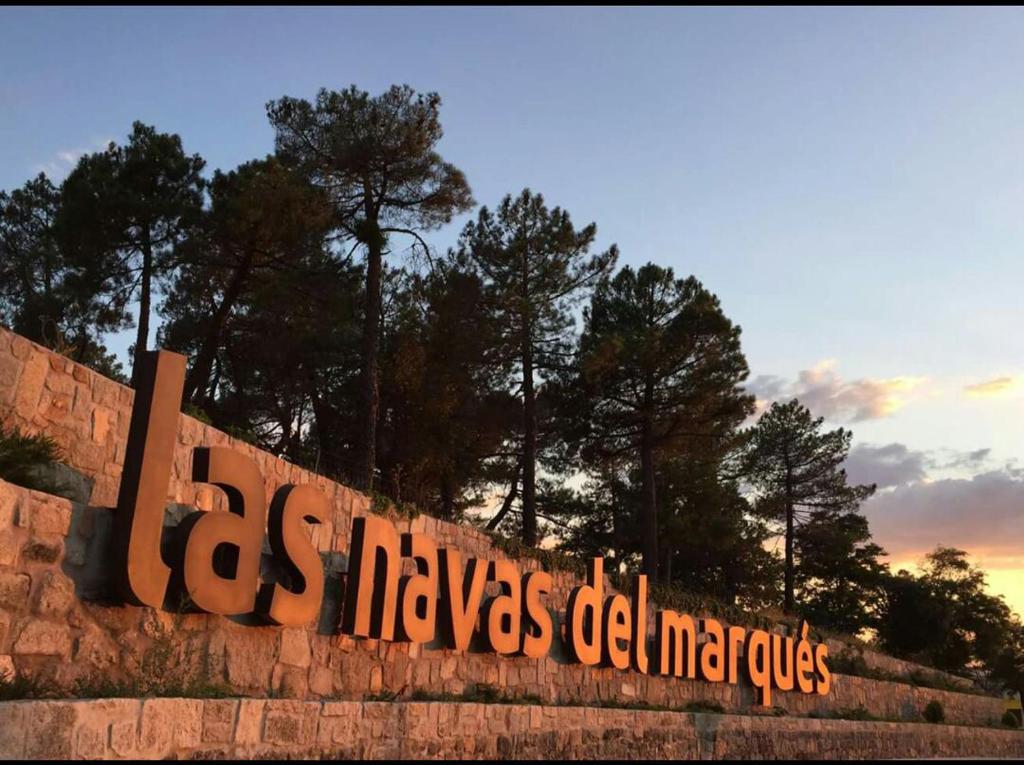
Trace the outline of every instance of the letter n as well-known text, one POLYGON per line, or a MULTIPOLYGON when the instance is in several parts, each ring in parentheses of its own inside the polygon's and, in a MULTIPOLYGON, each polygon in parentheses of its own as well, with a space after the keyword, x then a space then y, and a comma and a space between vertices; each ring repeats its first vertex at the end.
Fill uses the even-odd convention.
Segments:
POLYGON ((401 566, 399 535, 394 526, 385 519, 375 516, 354 518, 353 523, 346 593, 341 623, 341 631, 354 636, 393 640, 401 566))

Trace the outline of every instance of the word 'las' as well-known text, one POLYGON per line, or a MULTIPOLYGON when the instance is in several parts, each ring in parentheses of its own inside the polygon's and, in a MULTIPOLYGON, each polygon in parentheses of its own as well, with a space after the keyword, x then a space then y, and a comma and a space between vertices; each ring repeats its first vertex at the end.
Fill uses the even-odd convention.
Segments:
MULTIPOLYGON (((185 358, 177 354, 162 351, 147 353, 140 366, 115 523, 118 584, 124 598, 131 603, 162 608, 169 598, 187 603, 190 608, 223 615, 259 614, 271 624, 305 626, 318 618, 324 589, 323 564, 303 524, 325 523, 331 514, 327 497, 311 485, 285 485, 276 490, 267 509, 263 478, 255 462, 240 452, 220 446, 194 449, 192 480, 217 486, 226 495, 229 512, 191 512, 175 530, 167 561, 162 555, 163 519, 184 383, 185 358), (282 582, 260 582, 261 551, 265 533, 276 563, 285 573, 282 582)), ((549 654, 555 635, 555 621, 542 600, 552 591, 552 576, 544 571, 521 573, 513 560, 463 560, 457 549, 439 548, 427 534, 399 532, 384 518, 373 516, 353 519, 348 578, 340 628, 352 636, 420 643, 439 641, 449 649, 467 651, 475 635, 489 652, 538 658, 549 654), (414 561, 416 574, 402 574, 402 559, 414 561), (498 595, 485 598, 488 582, 496 583, 498 595)), ((827 694, 831 684, 825 643, 810 644, 804 623, 795 638, 660 610, 655 613, 653 644, 647 632, 647 581, 644 575, 633 579, 632 602, 621 594, 603 595, 603 558, 591 560, 586 583, 571 590, 560 632, 571 659, 579 663, 735 684, 742 675, 757 689, 760 703, 770 705, 772 689, 827 694)))

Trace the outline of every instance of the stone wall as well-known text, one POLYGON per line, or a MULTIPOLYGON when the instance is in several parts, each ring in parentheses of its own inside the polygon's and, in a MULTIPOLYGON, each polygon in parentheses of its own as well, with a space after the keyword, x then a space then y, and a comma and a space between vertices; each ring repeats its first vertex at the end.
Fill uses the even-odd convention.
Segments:
POLYGON ((313 702, 241 699, 203 700, 174 699, 0 702, 0 759, 294 758, 303 757, 330 759, 376 758, 627 759, 883 759, 897 757, 1024 757, 1024 734, 1014 731, 935 725, 697 714, 611 709, 463 703, 313 702))
MULTIPOLYGON (((18 674, 47 677, 66 691, 142 675, 189 676, 227 687, 239 695, 360 700, 373 693, 407 694, 416 689, 458 694, 481 683, 515 696, 533 695, 550 702, 641 701, 678 708, 693 702, 717 703, 727 710, 748 710, 754 697, 749 687, 662 678, 569 663, 557 639, 550 656, 539 660, 453 652, 437 647, 352 639, 337 633, 340 582, 345 570, 352 517, 370 512, 367 497, 290 464, 181 414, 166 523, 174 524, 187 506, 213 509, 221 500, 216 489, 189 481, 192 447, 200 445, 228 445, 252 456, 262 470, 269 493, 285 482, 315 484, 331 499, 332 518, 311 532, 329 573, 321 620, 305 630, 254 626, 245 619, 193 614, 170 614, 146 608, 124 607, 109 602, 107 545, 132 405, 132 391, 0 328, 0 422, 53 437, 64 448, 77 501, 64 500, 0 482, 0 670, 11 666, 18 674)), ((837 676, 829 698, 776 693, 776 705, 796 714, 862 707, 883 718, 917 719, 928 700, 939 698, 951 722, 986 723, 1002 716, 1001 699, 943 692, 861 678, 837 676)), ((506 558, 481 531, 423 516, 395 521, 401 531, 421 531, 471 557, 506 558)), ((549 603, 563 605, 577 577, 556 571, 549 603)), ((521 571, 536 570, 536 561, 520 560, 521 571)), ((866 651, 865 658, 877 662, 888 658, 866 651)), ((894 669, 909 671, 907 663, 896 663, 894 669)))

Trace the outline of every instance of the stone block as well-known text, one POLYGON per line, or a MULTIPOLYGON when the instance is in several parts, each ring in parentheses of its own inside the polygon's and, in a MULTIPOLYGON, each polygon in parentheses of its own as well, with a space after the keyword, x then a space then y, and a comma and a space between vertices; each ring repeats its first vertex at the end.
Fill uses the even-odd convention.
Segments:
POLYGON ((73 731, 75 719, 75 711, 70 701, 50 701, 48 702, 35 702, 27 706, 22 724, 25 730, 24 758, 29 759, 70 759, 73 751, 73 731))
POLYGON ((136 754, 138 747, 137 727, 135 720, 125 720, 112 723, 110 727, 110 747, 112 752, 123 758, 129 758, 136 754))
POLYGON ((27 704, 0 703, 0 759, 18 760, 24 757, 24 744, 26 736, 26 727, 23 722, 24 714, 29 708, 27 704))
POLYGON ((27 610, 29 603, 29 593, 31 585, 31 577, 27 574, 8 571, 0 571, 0 608, 15 611, 27 610))
POLYGON ((144 700, 140 719, 139 748, 148 758, 166 758, 172 751, 175 738, 175 731, 178 725, 181 700, 177 699, 153 698, 144 700))
POLYGON ((91 760, 104 759, 107 754, 108 726, 104 725, 83 725, 79 727, 75 736, 74 755, 75 759, 84 759, 91 760))
POLYGON ((14 655, 33 655, 61 657, 65 659, 69 657, 71 646, 71 635, 68 626, 64 624, 40 621, 31 621, 24 627, 15 643, 13 651, 14 655))
POLYGON ((236 745, 258 744, 262 740, 263 730, 263 720, 265 701, 257 699, 242 699, 239 703, 237 724, 235 728, 234 741, 236 745))
POLYGON ((311 660, 311 652, 308 632, 304 629, 294 628, 286 628, 281 631, 281 646, 279 660, 282 664, 298 667, 309 667, 311 660))
POLYGON ((41 534, 50 534, 66 536, 70 530, 72 513, 70 503, 65 500, 51 498, 46 501, 35 502, 31 513, 30 529, 35 532, 41 534))
POLYGON ((48 571, 42 575, 41 580, 36 596, 34 609, 37 614, 48 616, 64 616, 75 601, 74 586, 70 579, 57 571, 48 571))
POLYGON ((32 350, 24 364, 19 380, 14 402, 15 412, 26 421, 32 420, 36 413, 38 408, 46 377, 50 367, 47 356, 43 351, 32 350))
POLYGON ((5 681, 9 682, 15 679, 16 675, 15 666, 13 662, 13 658, 9 655, 0 655, 0 681, 5 681))
POLYGON ((246 627, 232 630, 225 634, 225 651, 228 680, 235 687, 241 689, 259 689, 265 691, 269 686, 275 660, 277 636, 272 628, 260 628, 246 627))
POLYGON ((4 527, 0 526, 0 566, 5 566, 14 567, 17 563, 24 540, 24 538, 18 530, 10 527, 4 527))
POLYGON ((178 746, 187 748, 199 746, 201 742, 203 723, 203 701, 194 699, 176 699, 178 706, 176 710, 177 718, 175 722, 175 740, 178 746))
POLYGON ((231 742, 234 733, 239 700, 231 699, 217 699, 215 700, 205 700, 203 710, 203 725, 202 742, 207 743, 226 743, 231 742))

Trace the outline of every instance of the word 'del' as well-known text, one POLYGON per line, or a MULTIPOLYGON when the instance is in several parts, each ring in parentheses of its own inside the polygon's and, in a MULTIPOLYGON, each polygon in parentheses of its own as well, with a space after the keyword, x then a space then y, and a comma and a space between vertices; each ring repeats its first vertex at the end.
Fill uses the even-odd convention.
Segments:
MULTIPOLYGON (((831 685, 827 644, 810 642, 806 622, 792 636, 661 610, 649 614, 646 576, 633 577, 631 596, 605 591, 602 557, 591 559, 585 583, 570 590, 563 615, 546 602, 554 587, 549 572, 520 572, 514 561, 464 558, 458 549, 440 546, 423 533, 400 533, 386 518, 371 516, 353 518, 347 578, 339 630, 354 637, 437 645, 456 651, 476 650, 535 658, 548 656, 557 637, 573 662, 665 676, 735 684, 742 678, 755 688, 760 704, 771 705, 773 690, 828 694, 831 685)), ((284 485, 277 489, 268 505, 263 478, 256 463, 245 454, 225 447, 196 447, 192 455, 192 480, 216 486, 225 496, 228 511, 193 511, 164 539, 163 521, 184 381, 185 358, 163 351, 148 353, 140 367, 115 523, 115 562, 120 593, 130 603, 161 608, 170 603, 220 615, 257 614, 270 624, 304 626, 317 620, 326 587, 322 562, 306 526, 326 522, 331 515, 327 497, 312 485, 284 485), (261 581, 261 556, 265 537, 275 561, 278 581, 261 581)))

